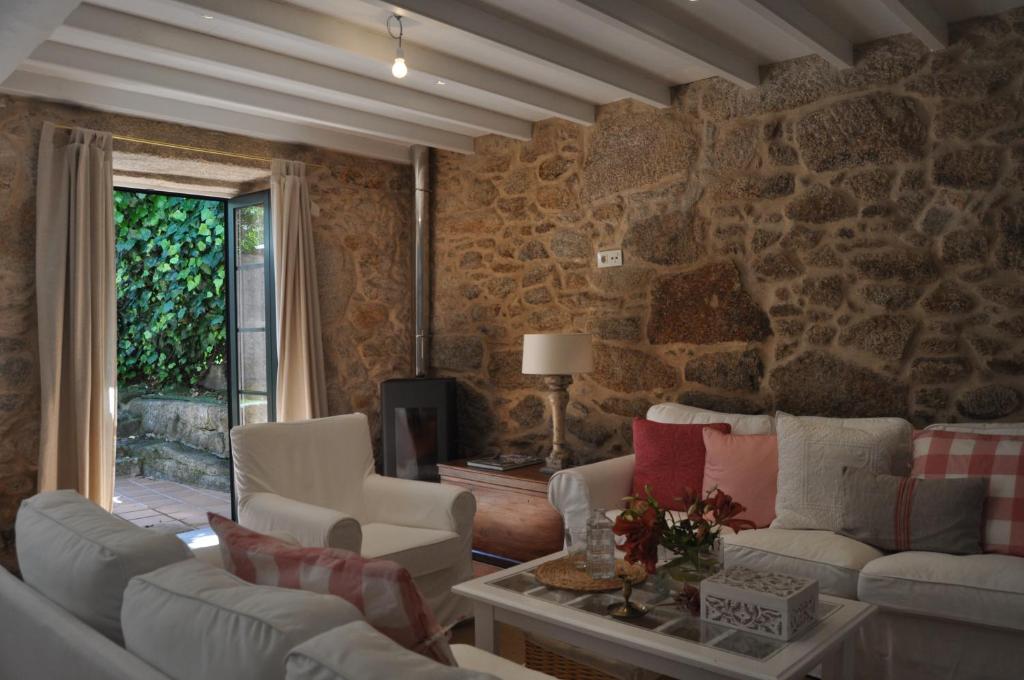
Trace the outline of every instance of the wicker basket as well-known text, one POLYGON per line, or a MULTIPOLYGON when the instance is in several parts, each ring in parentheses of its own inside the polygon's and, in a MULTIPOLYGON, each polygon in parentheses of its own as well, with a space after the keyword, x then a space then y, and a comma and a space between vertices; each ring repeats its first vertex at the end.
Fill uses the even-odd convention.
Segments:
POLYGON ((563 680, 650 680, 658 677, 657 674, 626 666, 620 662, 598 659, 583 651, 560 642, 525 634, 525 666, 563 680))

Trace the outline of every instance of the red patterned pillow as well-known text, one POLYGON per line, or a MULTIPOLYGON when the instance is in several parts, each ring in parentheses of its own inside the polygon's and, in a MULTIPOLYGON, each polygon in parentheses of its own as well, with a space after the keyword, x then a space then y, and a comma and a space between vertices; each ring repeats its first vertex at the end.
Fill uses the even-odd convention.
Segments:
POLYGON ((985 508, 984 551, 1020 556, 1024 556, 1024 436, 991 435, 960 432, 927 430, 914 434, 913 475, 920 478, 947 478, 984 477, 989 480, 985 508))
POLYGON ((702 488, 706 451, 702 431, 708 427, 728 435, 731 431, 730 425, 722 423, 712 424, 666 424, 635 417, 633 424, 633 444, 635 455, 633 494, 643 497, 645 486, 650 486, 652 494, 659 504, 668 509, 685 510, 680 501, 686 488, 699 495, 702 488))
POLYGON ((245 528, 215 513, 208 513, 209 524, 218 536, 226 570, 251 583, 337 595, 357 607, 371 626, 404 647, 447 665, 457 665, 451 653, 446 636, 426 604, 407 570, 396 563, 387 560, 365 559, 355 553, 339 549, 299 547, 245 528))

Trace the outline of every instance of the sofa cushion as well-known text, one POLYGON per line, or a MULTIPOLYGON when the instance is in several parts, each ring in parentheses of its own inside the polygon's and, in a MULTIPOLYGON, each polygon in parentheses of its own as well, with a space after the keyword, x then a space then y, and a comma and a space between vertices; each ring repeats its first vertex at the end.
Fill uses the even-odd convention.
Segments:
POLYGON ((42 492, 22 502, 16 521, 16 548, 20 567, 26 583, 119 645, 124 641, 120 619, 123 594, 130 578, 193 556, 187 546, 175 536, 144 529, 113 515, 72 490, 42 492))
POLYGON ((1024 557, 1024 436, 998 435, 926 430, 915 435, 913 445, 913 475, 925 479, 979 477, 985 479, 987 484, 985 507, 984 550, 1024 557))
POLYGON ((280 680, 285 674, 285 659, 291 649, 316 635, 361 618, 355 606, 335 596, 250 584, 224 570, 195 559, 191 559, 133 578, 125 591, 122 619, 127 649, 175 680, 280 680))
POLYGON ((776 435, 738 435, 724 434, 705 427, 703 434, 706 451, 702 492, 705 496, 714 488, 720 488, 748 509, 740 518, 751 520, 758 527, 767 527, 775 519, 775 508, 778 464, 777 439, 776 435))
POLYGON ((219 537, 225 569, 251 583, 336 595, 356 606, 369 624, 402 646, 444 664, 455 665, 446 637, 406 569, 391 560, 367 559, 354 552, 339 549, 297 546, 248 529, 214 513, 208 513, 210 524, 219 537))
POLYGON ((725 423, 730 425, 732 433, 741 435, 756 434, 770 434, 775 432, 775 419, 770 415, 752 415, 729 413, 722 413, 676 403, 660 403, 650 407, 647 413, 646 419, 661 423, 676 424, 700 424, 725 423))
POLYGON ((867 564, 861 573, 858 591, 858 599, 886 608, 905 612, 993 626, 1024 630, 1024 558, 1006 555, 990 554, 959 556, 927 552, 905 552, 882 557, 867 564))
POLYGON ((361 553, 364 557, 389 559, 399 563, 415 578, 451 567, 461 559, 465 559, 463 540, 455 532, 411 527, 380 523, 367 523, 362 526, 362 544, 361 553))
POLYGON ((723 536, 726 566, 742 566, 757 570, 787 573, 817 579, 821 593, 856 599, 859 574, 866 564, 882 556, 882 551, 849 538, 827 531, 802 530, 760 529, 723 536))
POLYGON ((1024 423, 994 422, 987 423, 938 423, 927 426, 924 431, 938 431, 961 432, 996 435, 1024 435, 1024 423))
POLYGON ((842 475, 842 523, 839 533, 886 551, 929 551, 953 554, 980 554, 987 481, 980 478, 922 479, 879 474, 859 468, 844 468, 842 475))
POLYGON ((906 475, 910 470, 912 425, 901 418, 875 418, 847 419, 812 417, 799 417, 780 412, 777 416, 779 461, 776 506, 776 518, 770 526, 782 529, 819 529, 839 531, 841 523, 841 472, 844 467, 866 468, 878 474, 906 475))
POLYGON ((365 622, 354 622, 318 635, 293 649, 288 655, 286 680, 392 680, 396 679, 451 680, 499 680, 494 676, 439 664, 400 646, 377 632, 365 622))
POLYGON ((700 493, 705 465, 705 446, 702 432, 706 429, 714 429, 727 434, 730 430, 730 425, 721 423, 706 424, 666 424, 635 417, 633 421, 633 442, 635 457, 632 491, 634 497, 647 498, 647 489, 663 508, 686 510, 681 499, 687 492, 700 493))

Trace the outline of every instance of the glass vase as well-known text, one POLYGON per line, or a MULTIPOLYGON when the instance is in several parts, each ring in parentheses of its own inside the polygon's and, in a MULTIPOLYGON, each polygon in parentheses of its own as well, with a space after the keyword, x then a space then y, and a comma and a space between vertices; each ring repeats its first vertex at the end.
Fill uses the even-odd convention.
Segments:
POLYGON ((667 564, 665 570, 671 578, 682 584, 688 584, 698 588, 701 581, 708 577, 717 573, 722 569, 722 561, 718 541, 712 546, 704 546, 681 552, 676 552, 676 557, 667 564))

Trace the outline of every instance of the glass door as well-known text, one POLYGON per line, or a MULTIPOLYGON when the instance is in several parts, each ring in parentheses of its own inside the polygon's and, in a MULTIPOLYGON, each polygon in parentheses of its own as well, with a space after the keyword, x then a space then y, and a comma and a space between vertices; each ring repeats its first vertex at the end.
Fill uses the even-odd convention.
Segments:
POLYGON ((275 421, 276 341, 273 254, 269 190, 231 199, 228 203, 227 217, 228 253, 228 288, 231 410, 232 426, 275 421))

